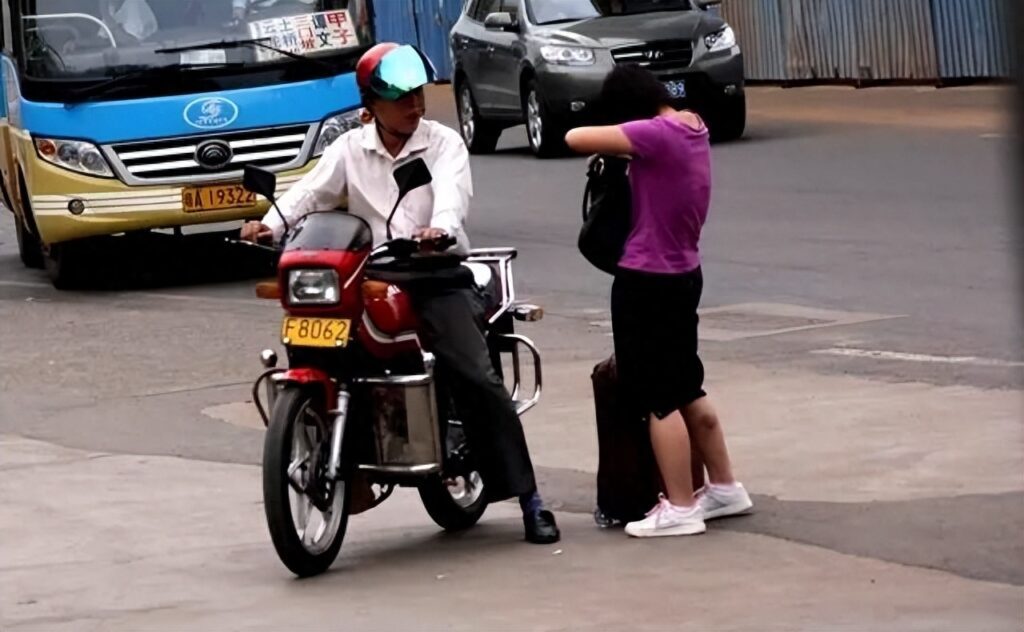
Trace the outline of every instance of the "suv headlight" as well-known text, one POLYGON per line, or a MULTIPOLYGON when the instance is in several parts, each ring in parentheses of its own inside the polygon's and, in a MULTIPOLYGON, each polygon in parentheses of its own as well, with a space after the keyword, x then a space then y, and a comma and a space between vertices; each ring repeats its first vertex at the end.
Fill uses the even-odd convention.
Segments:
POLYGON ((322 122, 319 130, 314 148, 313 156, 318 158, 338 138, 345 133, 362 126, 361 117, 361 108, 329 117, 322 122))
POLYGON ((541 47, 540 51, 544 60, 551 64, 566 65, 591 65, 595 63, 595 55, 593 49, 581 47, 573 47, 553 45, 546 45, 541 47))
POLYGON ((731 27, 727 26, 722 29, 713 33, 709 34, 704 37, 704 41, 709 52, 717 52, 730 49, 737 44, 735 33, 731 27))
POLYGON ((324 269, 300 269, 289 271, 287 296, 289 305, 329 305, 338 303, 340 296, 339 278, 336 270, 324 269))
POLYGON ((38 155, 45 161, 59 167, 83 174, 110 178, 114 175, 108 163, 96 145, 83 141, 43 138, 35 138, 34 142, 38 155))

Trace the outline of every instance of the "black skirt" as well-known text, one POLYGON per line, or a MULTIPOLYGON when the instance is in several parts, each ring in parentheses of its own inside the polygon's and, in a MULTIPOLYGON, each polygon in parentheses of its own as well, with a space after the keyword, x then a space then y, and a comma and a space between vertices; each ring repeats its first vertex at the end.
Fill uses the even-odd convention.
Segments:
POLYGON ((646 411, 661 419, 703 397, 704 367, 698 355, 698 309, 703 285, 701 268, 682 274, 654 274, 621 269, 615 278, 612 290, 612 317, 615 353, 620 379, 632 399, 646 411))

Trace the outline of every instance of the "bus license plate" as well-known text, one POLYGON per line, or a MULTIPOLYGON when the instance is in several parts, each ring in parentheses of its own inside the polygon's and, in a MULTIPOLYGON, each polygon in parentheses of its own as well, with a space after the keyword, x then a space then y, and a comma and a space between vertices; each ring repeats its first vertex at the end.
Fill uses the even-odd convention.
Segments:
POLYGON ((196 187, 185 187, 182 192, 182 206, 187 213, 250 207, 257 205, 257 197, 255 193, 248 191, 240 185, 234 184, 230 185, 215 185, 196 187))
POLYGON ((349 341, 351 321, 346 319, 308 318, 302 317, 284 317, 281 333, 283 343, 287 345, 325 348, 346 347, 349 341))

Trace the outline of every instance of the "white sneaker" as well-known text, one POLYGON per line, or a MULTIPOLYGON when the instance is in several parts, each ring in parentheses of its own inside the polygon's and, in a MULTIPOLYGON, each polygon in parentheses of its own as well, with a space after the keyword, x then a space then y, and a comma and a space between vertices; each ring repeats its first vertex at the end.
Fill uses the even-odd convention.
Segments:
POLYGON ((691 508, 678 507, 670 503, 662 494, 658 503, 647 515, 645 519, 629 523, 625 526, 625 532, 632 537, 655 537, 703 534, 706 530, 702 507, 698 503, 691 508))
POLYGON ((707 485, 698 499, 698 503, 703 510, 705 519, 709 520, 746 513, 753 507, 753 503, 742 484, 737 483, 728 486, 716 485, 707 485))

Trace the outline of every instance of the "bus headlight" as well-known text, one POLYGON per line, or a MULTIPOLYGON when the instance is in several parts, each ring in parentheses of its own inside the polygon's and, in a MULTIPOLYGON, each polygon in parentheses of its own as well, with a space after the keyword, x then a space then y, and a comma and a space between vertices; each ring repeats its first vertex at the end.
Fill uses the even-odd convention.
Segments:
POLYGON ((42 138, 35 138, 35 145, 38 155, 45 161, 65 169, 89 175, 109 178, 114 176, 107 161, 96 145, 84 141, 42 138))
POLYGON ((317 157, 323 154, 326 149, 338 138, 346 132, 362 127, 362 123, 359 109, 351 111, 329 117, 322 122, 314 148, 313 156, 317 157))

